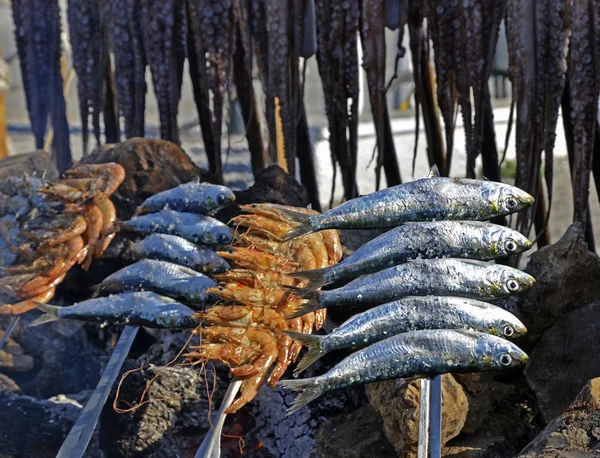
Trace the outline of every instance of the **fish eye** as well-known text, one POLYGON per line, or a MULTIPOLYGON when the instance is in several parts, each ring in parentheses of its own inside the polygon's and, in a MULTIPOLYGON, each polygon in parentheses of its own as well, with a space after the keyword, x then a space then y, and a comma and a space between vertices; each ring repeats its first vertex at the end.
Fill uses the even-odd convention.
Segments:
POLYGON ((190 327, 191 323, 192 323, 190 317, 186 317, 188 316, 181 318, 181 325, 184 327, 190 327))
POLYGON ((517 208, 518 204, 517 200, 514 198, 511 197, 506 200, 506 205, 509 210, 513 210, 517 208))
POLYGON ((506 285, 507 289, 511 292, 515 292, 519 290, 520 285, 519 284, 515 279, 511 279, 507 281, 506 285))
POLYGON ((517 245, 514 240, 510 239, 506 241, 505 246, 506 251, 510 253, 515 252, 517 249, 517 245))
POLYGON ((504 326, 502 330, 502 334, 506 337, 511 337, 513 336, 515 332, 513 327, 506 325, 508 326, 504 326))
POLYGON ((219 194, 217 197, 217 202, 220 204, 224 202, 225 200, 225 196, 223 194, 219 194))
POLYGON ((504 353, 506 354, 499 355, 501 356, 498 358, 499 363, 503 366, 509 366, 512 362, 512 357, 508 354, 504 353))

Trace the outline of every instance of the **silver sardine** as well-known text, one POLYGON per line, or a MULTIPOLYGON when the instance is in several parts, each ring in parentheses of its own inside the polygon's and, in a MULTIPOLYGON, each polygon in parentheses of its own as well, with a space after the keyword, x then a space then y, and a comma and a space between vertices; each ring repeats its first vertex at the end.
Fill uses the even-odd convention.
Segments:
POLYGON ((145 200, 140 207, 140 213, 156 212, 165 209, 202 214, 207 214, 211 212, 216 211, 234 202, 235 198, 235 194, 227 187, 208 183, 190 182, 156 194, 145 200))
POLYGON ((509 312, 497 306, 473 299, 447 296, 425 296, 421 297, 408 297, 375 307, 352 317, 329 334, 325 335, 308 334, 286 331, 292 338, 309 346, 309 351, 300 362, 293 373, 296 376, 321 357, 334 350, 358 346, 364 346, 391 336, 411 331, 429 329, 470 329, 508 338, 520 337, 526 333, 526 329, 522 322, 509 312))
POLYGON ((522 366, 528 361, 527 355, 514 344, 502 338, 478 332, 463 330, 419 330, 405 333, 388 338, 350 355, 326 373, 320 376, 301 380, 286 380, 278 383, 283 387, 300 393, 288 411, 288 416, 320 396, 325 392, 351 386, 398 378, 409 378, 417 376, 433 376, 445 373, 460 373, 477 372, 522 366))
POLYGON ((327 268, 289 274, 289 276, 308 280, 305 289, 312 290, 339 280, 348 279, 371 273, 418 258, 424 259, 448 257, 453 258, 466 258, 480 260, 488 260, 500 257, 518 254, 530 248, 532 244, 527 238, 517 231, 510 228, 494 224, 474 221, 437 221, 406 224, 393 229, 368 242, 338 264, 327 268))
POLYGON ((199 215, 192 213, 187 213, 170 210, 162 210, 162 211, 134 217, 129 221, 122 223, 122 227, 144 235, 148 235, 154 233, 177 235, 195 243, 211 245, 222 245, 229 244, 232 239, 232 232, 226 225, 215 219, 208 216, 199 215))
POLYGON ((283 240, 289 240, 313 232, 328 229, 340 229, 381 228, 394 227, 406 222, 449 220, 487 220, 495 216, 511 214, 532 205, 535 200, 532 196, 517 187, 502 183, 482 180, 436 177, 422 179, 388 188, 350 200, 337 207, 317 215, 312 215, 286 210, 281 210, 289 222, 299 224, 290 230, 283 240))
POLYGON ((207 289, 217 286, 217 282, 206 276, 189 268, 168 262, 148 259, 144 259, 126 267, 108 276, 98 285, 96 294, 101 295, 119 293, 125 291, 151 291, 177 299, 196 304, 215 301, 214 295, 205 293, 207 289))
POLYGON ((490 300, 524 291, 533 286, 535 279, 526 273, 511 267, 494 264, 476 264, 455 259, 432 259, 428 260, 417 260, 391 267, 376 273, 360 277, 339 288, 326 291, 317 291, 303 292, 296 293, 309 301, 299 305, 288 317, 294 318, 319 309, 333 306, 370 304, 375 305, 390 302, 408 296, 458 296, 484 300, 490 300))
POLYGON ((38 308, 46 313, 29 325, 34 326, 62 319, 69 319, 101 323, 120 324, 158 328, 195 328, 199 323, 194 317, 195 311, 184 305, 170 298, 161 296, 151 292, 127 292, 121 294, 87 300, 67 307, 61 307, 45 304, 38 304, 38 308))
POLYGON ((130 251, 136 259, 144 259, 146 258, 166 261, 179 264, 206 274, 218 274, 230 269, 229 264, 208 247, 199 246, 179 236, 163 234, 152 234, 137 242, 131 246, 130 251))

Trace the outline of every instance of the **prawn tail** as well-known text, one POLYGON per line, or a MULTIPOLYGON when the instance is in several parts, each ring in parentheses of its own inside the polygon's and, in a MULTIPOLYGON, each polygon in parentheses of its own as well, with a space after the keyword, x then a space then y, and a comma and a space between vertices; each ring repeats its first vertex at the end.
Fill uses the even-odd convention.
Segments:
POLYGON ((302 316, 320 309, 325 308, 325 306, 321 304, 320 298, 321 292, 319 291, 315 291, 311 292, 307 292, 301 295, 302 298, 307 300, 304 302, 291 307, 290 313, 286 313, 287 318, 291 319, 298 318, 302 316))
POLYGON ((324 336, 307 334, 290 331, 285 331, 283 332, 293 339, 307 346, 309 349, 308 353, 304 356, 295 369, 293 375, 296 377, 316 361, 328 353, 321 348, 321 342, 324 336))
POLYGON ((277 383, 284 388, 294 391, 300 391, 300 392, 287 411, 287 415, 290 415, 296 412, 309 403, 323 394, 325 390, 319 384, 316 377, 311 378, 300 380, 284 380, 277 383))
POLYGON ((296 272, 288 274, 289 277, 297 278, 303 280, 307 281, 307 283, 302 289, 307 292, 316 290, 321 287, 329 283, 330 283, 325 277, 329 269, 327 266, 326 268, 316 269, 313 270, 296 272))
POLYGON ((38 309, 46 313, 32 322, 29 327, 37 326, 42 324, 51 322, 55 321, 59 319, 58 312, 61 308, 61 307, 41 303, 37 303, 38 309))

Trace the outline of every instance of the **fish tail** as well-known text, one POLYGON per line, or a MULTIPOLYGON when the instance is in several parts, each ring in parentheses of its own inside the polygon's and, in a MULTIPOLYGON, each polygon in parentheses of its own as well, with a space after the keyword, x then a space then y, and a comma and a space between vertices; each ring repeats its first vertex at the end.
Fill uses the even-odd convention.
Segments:
POLYGON ((290 331, 285 331, 283 332, 297 341, 308 346, 309 349, 308 353, 304 356, 295 369, 293 375, 296 377, 316 361, 326 354, 327 352, 322 350, 321 343, 323 336, 311 334, 306 334, 290 331))
POLYGON ((46 313, 32 322, 29 327, 37 326, 42 324, 51 322, 55 321, 59 319, 58 312, 61 307, 59 307, 47 304, 40 303, 36 303, 39 310, 40 310, 46 313))
POLYGON ((317 269, 307 271, 295 272, 289 274, 286 276, 300 279, 308 281, 307 283, 302 289, 308 292, 313 291, 331 282, 325 279, 325 274, 329 271, 329 267, 317 269))
POLYGON ((287 221, 292 224, 297 224, 298 226, 294 227, 286 234, 280 239, 285 242, 304 235, 314 232, 311 223, 311 215, 299 212, 286 209, 277 209, 287 221))
POLYGON ((279 382, 278 385, 293 391, 300 391, 300 392, 287 411, 287 415, 291 415, 309 403, 323 394, 325 390, 316 382, 316 377, 300 380, 284 380, 279 382))
POLYGON ((291 308, 290 313, 286 316, 291 319, 300 317, 304 315, 319 309, 325 308, 325 306, 321 304, 320 299, 321 291, 313 291, 311 292, 306 292, 301 295, 302 298, 306 299, 306 302, 298 304, 291 308))

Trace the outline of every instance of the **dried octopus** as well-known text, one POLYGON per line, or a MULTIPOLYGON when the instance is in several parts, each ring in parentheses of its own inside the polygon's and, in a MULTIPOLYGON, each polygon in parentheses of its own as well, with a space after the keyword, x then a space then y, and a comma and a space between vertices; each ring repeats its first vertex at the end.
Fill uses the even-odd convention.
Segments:
POLYGON ((79 164, 66 171, 64 179, 54 182, 46 182, 40 179, 11 177, 0 182, 0 204, 4 216, 0 220, 0 243, 6 249, 1 260, 0 296, 5 305, 0 306, 0 314, 20 314, 36 308, 36 303, 46 303, 53 297, 56 287, 75 264, 81 264, 87 271, 93 259, 100 257, 115 236, 116 228, 116 210, 109 197, 122 182, 125 176, 125 170, 118 164, 109 163, 95 165, 79 164))
POLYGON ((71 164, 71 155, 65 101, 63 93, 63 83, 60 69, 61 37, 60 5, 57 0, 13 0, 12 5, 13 18, 15 26, 15 37, 28 110, 37 150, 43 148, 47 125, 49 117, 54 131, 53 138, 53 148, 56 154, 57 168, 62 172, 71 164))
POLYGON ((195 348, 187 357, 196 364, 212 359, 230 366, 232 374, 243 379, 241 394, 228 409, 228 413, 234 412, 253 399, 262 383, 274 386, 290 364, 296 361, 302 344, 294 341, 282 331, 288 330, 309 333, 322 327, 326 317, 325 309, 294 319, 286 318, 292 313, 299 298, 293 295, 289 287, 302 287, 301 282, 285 275, 296 271, 327 267, 341 261, 342 249, 337 232, 332 230, 311 234, 286 243, 279 242, 279 238, 290 230, 290 225, 275 204, 242 205, 243 210, 248 213, 232 219, 237 228, 237 236, 229 250, 217 253, 221 256, 234 262, 239 267, 214 276, 221 284, 211 291, 224 302, 232 305, 217 305, 198 315, 207 326, 199 328, 195 331, 201 338, 201 345, 195 348), (276 362, 275 366, 269 375, 269 369, 276 362))

